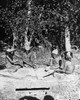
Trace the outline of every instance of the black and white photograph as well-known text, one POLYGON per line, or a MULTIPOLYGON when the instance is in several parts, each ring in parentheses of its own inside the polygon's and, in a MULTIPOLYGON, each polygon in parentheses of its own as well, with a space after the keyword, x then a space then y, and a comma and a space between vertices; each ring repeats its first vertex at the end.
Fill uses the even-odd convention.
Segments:
POLYGON ((0 0, 0 100, 80 100, 80 0, 0 0))

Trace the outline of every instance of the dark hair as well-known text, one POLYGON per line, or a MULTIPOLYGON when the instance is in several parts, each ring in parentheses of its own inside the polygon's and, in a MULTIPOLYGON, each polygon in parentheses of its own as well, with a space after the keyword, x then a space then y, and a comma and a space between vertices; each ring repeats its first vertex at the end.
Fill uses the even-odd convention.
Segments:
POLYGON ((20 100, 26 100, 24 99, 31 100, 40 100, 38 98, 30 96, 25 96, 19 99, 20 100))
POLYGON ((54 98, 52 96, 48 95, 46 95, 43 100, 54 100, 54 98))

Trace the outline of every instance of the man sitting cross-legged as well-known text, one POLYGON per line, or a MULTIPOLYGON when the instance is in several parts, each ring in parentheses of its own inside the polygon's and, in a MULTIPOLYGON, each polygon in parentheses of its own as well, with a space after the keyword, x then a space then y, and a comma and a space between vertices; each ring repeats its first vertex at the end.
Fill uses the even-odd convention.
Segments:
POLYGON ((71 63, 72 53, 71 56, 66 55, 65 56, 66 52, 64 55, 64 56, 61 57, 59 61, 59 67, 57 68, 51 73, 45 76, 46 77, 52 75, 54 76, 55 71, 57 73, 59 73, 72 74, 74 72, 75 66, 71 64, 73 63, 71 63), (64 57, 66 56, 66 58, 64 57))
POLYGON ((68 74, 72 74, 74 72, 74 68, 75 68, 72 64, 71 59, 73 56, 71 52, 65 52, 64 54, 59 61, 59 69, 58 69, 54 72, 64 73, 68 74))
POLYGON ((51 67, 56 64, 57 64, 57 62, 56 58, 58 58, 58 47, 57 46, 53 48, 52 46, 51 50, 51 54, 50 65, 51 67))

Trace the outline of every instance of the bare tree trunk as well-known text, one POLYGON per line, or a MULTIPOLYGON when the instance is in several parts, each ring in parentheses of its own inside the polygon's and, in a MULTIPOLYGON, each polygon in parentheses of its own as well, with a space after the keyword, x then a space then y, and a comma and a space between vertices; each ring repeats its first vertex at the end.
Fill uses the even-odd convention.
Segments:
MULTIPOLYGON (((24 46, 25 50, 28 50, 26 51, 30 50, 30 48, 31 38, 29 42, 28 39, 27 35, 28 29, 28 25, 27 25, 25 33, 25 41, 24 46)), ((28 4, 28 10, 27 14, 28 18, 27 21, 31 20, 30 19, 31 11, 31 4, 32 0, 28 0, 27 6, 28 4)))
POLYGON ((13 44, 12 48, 15 48, 16 44, 16 42, 17 38, 16 33, 13 32, 13 44))
POLYGON ((30 50, 30 45, 31 41, 28 41, 27 35, 28 29, 28 28, 27 26, 25 33, 25 45, 24 46, 25 50, 28 50, 26 51, 30 50))
POLYGON ((70 32, 68 27, 66 27, 65 32, 65 48, 67 52, 71 52, 71 48, 70 37, 70 32))
POLYGON ((28 14, 27 12, 28 16, 28 21, 30 19, 31 11, 31 6, 32 0, 28 0, 28 14))

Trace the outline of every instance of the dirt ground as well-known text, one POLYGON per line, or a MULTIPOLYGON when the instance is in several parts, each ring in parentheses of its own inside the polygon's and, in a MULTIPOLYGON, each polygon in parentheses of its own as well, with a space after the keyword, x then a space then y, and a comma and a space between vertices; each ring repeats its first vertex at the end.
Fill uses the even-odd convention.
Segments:
MULTIPOLYGON (((43 57, 39 59, 38 58, 38 62, 37 66, 39 66, 35 69, 32 68, 27 66, 22 68, 19 68, 16 72, 14 71, 15 69, 17 67, 18 69, 19 65, 14 68, 12 68, 12 67, 8 69, 0 70, 0 100, 37 100, 35 99, 27 99, 27 97, 22 99, 19 99, 25 96, 32 97, 36 97, 38 99, 43 100, 45 95, 49 95, 53 97, 56 100, 79 100, 80 98, 80 61, 79 63, 80 59, 80 53, 78 52, 79 53, 74 53, 74 59, 73 57, 72 62, 75 67, 74 73, 68 75, 66 74, 55 73, 54 75, 51 75, 47 77, 43 77, 46 75, 48 75, 48 74, 53 72, 53 70, 51 69, 47 71, 45 71, 46 65, 40 64, 38 64, 42 62, 39 62, 44 60, 39 60, 43 58, 43 57)), ((48 55, 47 57, 49 58, 49 53, 47 53, 48 55)), ((45 61, 48 62, 48 60, 45 61)))

